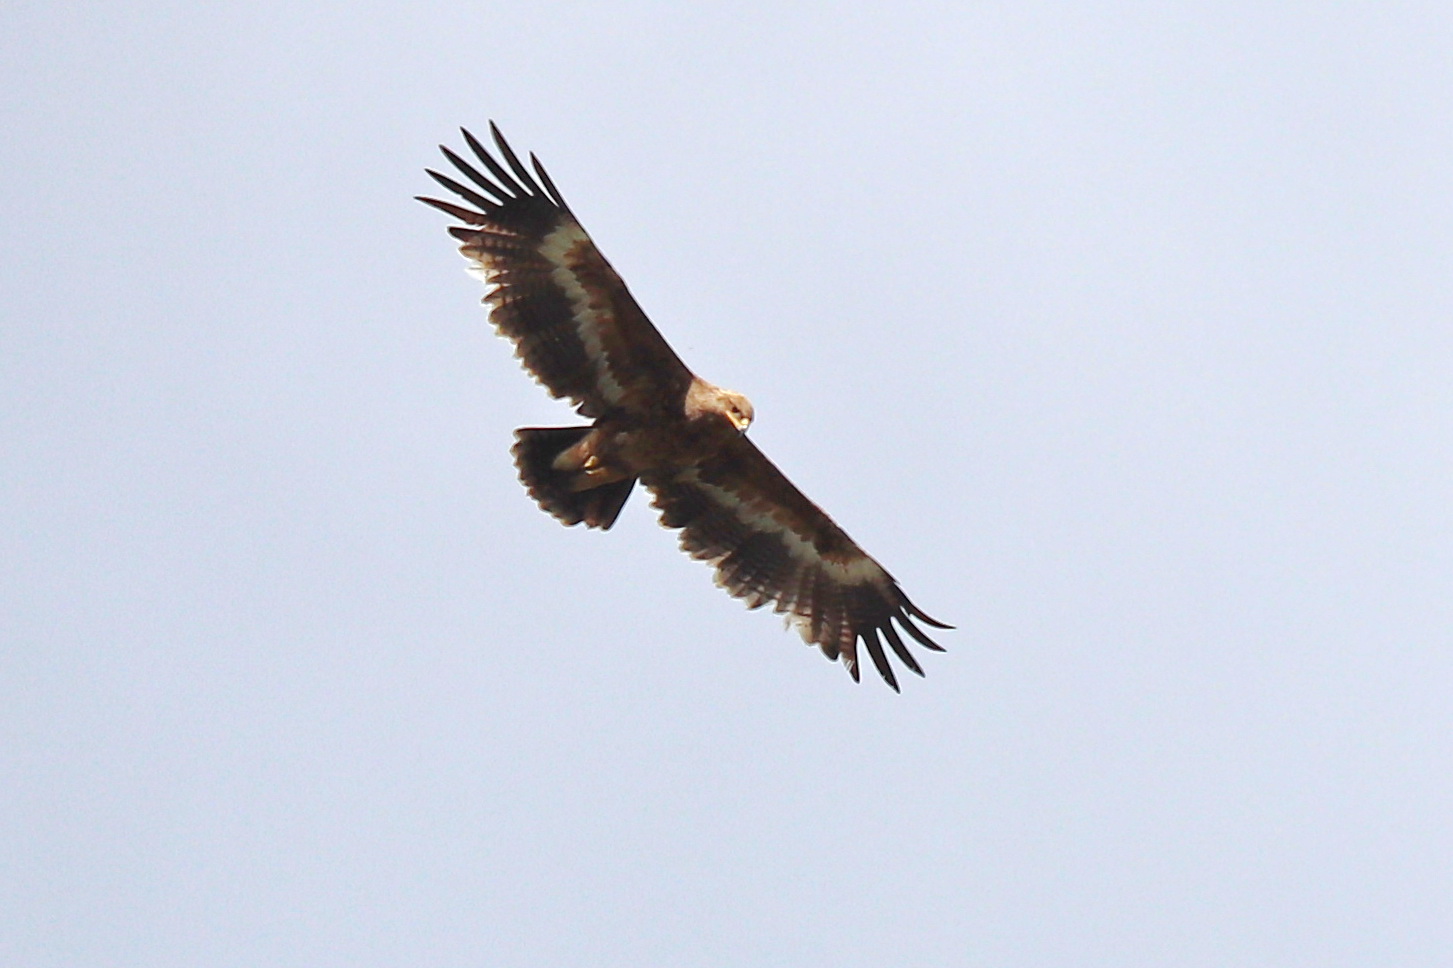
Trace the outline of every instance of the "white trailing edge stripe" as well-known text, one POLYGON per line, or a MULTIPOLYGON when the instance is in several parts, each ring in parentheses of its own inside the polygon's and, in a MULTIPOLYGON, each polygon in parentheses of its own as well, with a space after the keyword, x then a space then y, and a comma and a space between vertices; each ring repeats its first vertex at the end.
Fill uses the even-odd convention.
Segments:
POLYGON ((601 320, 591 306, 589 294, 567 263, 567 254, 581 243, 590 244, 589 238, 574 221, 566 221, 544 238, 538 250, 554 267, 550 278, 566 295, 571 305, 573 322, 590 358, 595 361, 600 391, 609 404, 619 404, 624 397, 624 391, 611 370, 609 360, 600 337, 601 320))

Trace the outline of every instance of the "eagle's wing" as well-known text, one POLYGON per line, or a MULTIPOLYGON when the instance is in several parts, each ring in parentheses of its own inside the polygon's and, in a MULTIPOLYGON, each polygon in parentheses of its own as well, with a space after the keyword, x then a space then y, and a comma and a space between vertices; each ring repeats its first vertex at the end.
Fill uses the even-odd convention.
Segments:
POLYGON ((884 652, 882 638, 909 670, 924 674, 893 625, 894 621, 927 649, 944 651, 913 624, 913 617, 937 628, 951 628, 925 614, 908 599, 891 575, 787 479, 745 436, 738 435, 709 461, 662 476, 646 475, 642 481, 651 489, 664 526, 682 529, 681 544, 687 554, 715 565, 718 584, 753 608, 775 602, 775 611, 786 614, 809 644, 817 644, 829 659, 841 659, 854 679, 858 680, 857 639, 862 639, 880 675, 897 691, 897 680, 884 652))
POLYGON ((515 343, 520 360, 554 396, 570 399, 583 416, 596 417, 611 409, 637 410, 681 397, 691 380, 691 373, 658 332, 577 221, 538 160, 531 154, 532 175, 491 123, 493 137, 505 164, 501 164, 466 130, 463 137, 492 177, 486 176, 447 147, 439 146, 446 157, 475 188, 431 170, 427 173, 474 208, 430 198, 418 198, 468 224, 449 228, 487 283, 492 322, 515 343))

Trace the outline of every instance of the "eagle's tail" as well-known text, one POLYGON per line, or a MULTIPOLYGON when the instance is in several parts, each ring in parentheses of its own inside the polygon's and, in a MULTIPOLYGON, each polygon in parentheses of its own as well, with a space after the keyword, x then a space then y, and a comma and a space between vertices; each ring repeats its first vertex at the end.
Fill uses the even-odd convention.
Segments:
POLYGON ((635 483, 634 477, 583 490, 576 488, 580 475, 577 471, 556 469, 554 462, 561 453, 581 440, 592 428, 588 426, 559 428, 521 428, 514 431, 517 441, 512 449, 521 481, 541 508, 569 526, 584 522, 589 527, 607 530, 614 524, 635 483))

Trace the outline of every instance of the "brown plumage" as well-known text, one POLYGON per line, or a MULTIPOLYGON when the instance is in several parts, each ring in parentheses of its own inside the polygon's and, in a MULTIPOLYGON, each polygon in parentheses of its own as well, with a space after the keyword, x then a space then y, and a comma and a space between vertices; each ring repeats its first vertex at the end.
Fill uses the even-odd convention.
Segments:
POLYGON ((660 335, 578 222, 536 157, 527 169, 491 123, 503 165, 467 131, 462 134, 488 176, 442 145, 440 149, 471 186, 431 170, 427 174, 471 206, 419 197, 467 224, 448 229, 487 284, 491 321, 512 341, 523 364, 553 396, 568 399, 592 425, 562 428, 521 428, 513 452, 522 482, 540 506, 565 524, 610 529, 638 479, 651 492, 663 526, 680 529, 683 550, 715 566, 719 585, 754 609, 770 603, 831 659, 841 659, 855 681, 860 677, 856 643, 861 640, 885 682, 899 689, 883 643, 914 673, 924 674, 893 623, 928 650, 943 651, 913 621, 949 629, 914 606, 891 576, 782 474, 744 435, 754 416, 747 398, 695 377, 660 335))

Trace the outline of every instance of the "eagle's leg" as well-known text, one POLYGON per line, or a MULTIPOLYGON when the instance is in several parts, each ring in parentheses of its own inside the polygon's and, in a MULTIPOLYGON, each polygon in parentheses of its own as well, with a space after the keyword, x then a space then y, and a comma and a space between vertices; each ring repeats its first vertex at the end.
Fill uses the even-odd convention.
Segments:
POLYGON ((571 488, 580 492, 636 476, 614 465, 603 453, 605 449, 605 438, 600 428, 594 428, 577 442, 561 451, 552 461, 552 466, 556 471, 574 474, 571 488))
POLYGON ((539 505, 568 526, 585 522, 589 527, 608 529, 615 521, 635 482, 635 476, 621 472, 602 459, 595 449, 599 443, 599 432, 590 426, 564 428, 522 428, 516 431, 517 442, 512 449, 522 482, 539 505))
POLYGON ((580 438, 558 452, 551 460, 552 469, 559 472, 573 474, 593 465, 598 465, 599 461, 594 451, 599 435, 595 427, 587 428, 561 428, 573 431, 584 431, 580 438))

